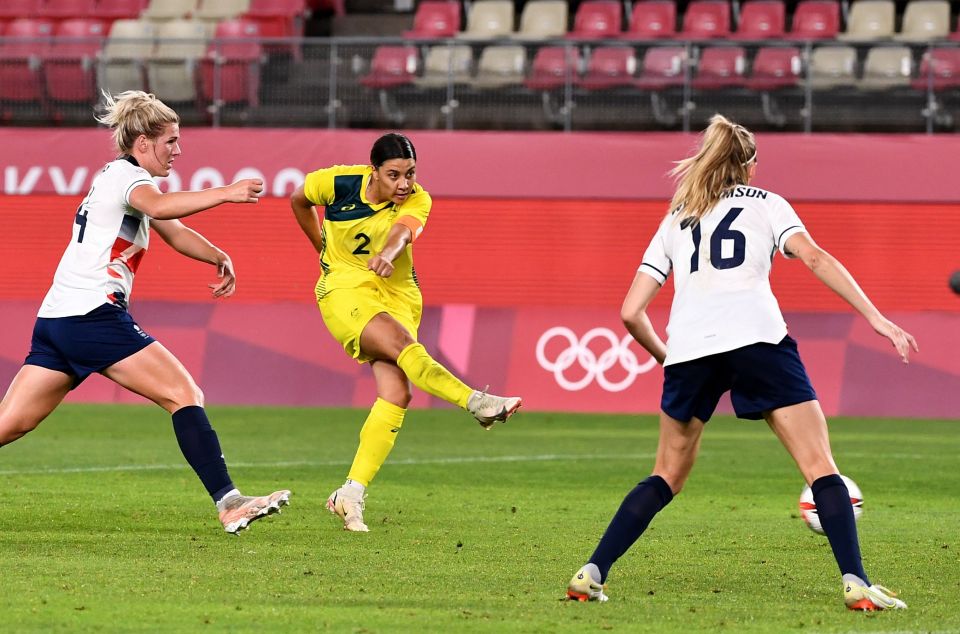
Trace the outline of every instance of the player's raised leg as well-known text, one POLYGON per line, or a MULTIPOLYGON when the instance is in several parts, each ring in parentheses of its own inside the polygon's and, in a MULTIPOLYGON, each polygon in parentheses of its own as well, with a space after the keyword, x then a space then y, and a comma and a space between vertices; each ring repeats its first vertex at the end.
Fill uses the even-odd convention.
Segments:
POLYGON ((360 345, 363 352, 377 359, 393 360, 415 386, 432 395, 441 398, 470 412, 484 428, 488 429, 496 422, 504 422, 520 408, 522 402, 519 397, 500 397, 470 388, 441 364, 432 358, 423 346, 414 340, 408 331, 395 319, 386 313, 379 313, 368 322, 361 335, 360 345))
POLYGON ((129 390, 147 398, 161 406, 172 415, 174 430, 183 455, 194 470, 217 506, 222 524, 227 532, 235 533, 247 527, 251 521, 280 510, 281 505, 288 503, 290 492, 286 490, 277 491, 267 496, 254 497, 241 495, 230 478, 216 432, 212 428, 203 407, 203 394, 189 373, 176 357, 158 342, 154 342, 138 352, 106 368, 102 374, 129 390))
POLYGON ((908 606, 883 586, 871 585, 863 567, 855 520, 848 490, 840 475, 832 456, 826 421, 818 401, 813 400, 773 410, 765 414, 766 421, 793 458, 813 493, 819 519, 830 544, 842 576, 845 605, 854 610, 902 609, 908 606))
POLYGON ((57 407, 73 386, 73 377, 66 373, 34 365, 24 365, 14 377, 0 405, 0 446, 9 444, 33 430, 57 407))
POLYGON ((403 423, 407 407, 411 399, 409 383, 405 374, 396 364, 389 361, 374 360, 371 365, 377 386, 378 397, 360 432, 360 442, 346 482, 328 497, 327 508, 344 520, 344 530, 364 533, 369 530, 363 519, 365 504, 366 490, 386 460, 394 445, 403 423))
POLYGON ((656 461, 652 475, 639 483, 625 498, 586 565, 576 572, 568 584, 567 597, 581 601, 607 601, 603 585, 612 566, 640 537, 656 514, 664 508, 682 488, 693 467, 699 448, 704 423, 695 417, 686 424, 661 412, 660 421, 660 433, 656 461))

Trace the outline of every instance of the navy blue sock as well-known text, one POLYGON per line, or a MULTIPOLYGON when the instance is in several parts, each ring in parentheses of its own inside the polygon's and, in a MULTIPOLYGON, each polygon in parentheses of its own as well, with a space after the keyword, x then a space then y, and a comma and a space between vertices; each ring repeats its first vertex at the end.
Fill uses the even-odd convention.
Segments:
POLYGON ((216 432, 212 429, 204 409, 199 406, 186 406, 174 412, 172 416, 174 429, 180 449, 187 461, 194 470, 215 502, 219 501, 225 494, 235 488, 228 473, 216 432))
POLYGON ((854 516, 848 490, 840 475, 833 474, 818 478, 811 486, 819 520, 828 539, 839 567, 842 574, 854 574, 868 585, 870 584, 863 567, 854 516))
POLYGON ((655 514, 664 508, 673 498, 673 493, 664 479, 656 475, 652 475, 640 483, 626 496, 588 562, 596 564, 601 574, 601 582, 605 581, 608 573, 614 562, 627 551, 646 529, 655 514))

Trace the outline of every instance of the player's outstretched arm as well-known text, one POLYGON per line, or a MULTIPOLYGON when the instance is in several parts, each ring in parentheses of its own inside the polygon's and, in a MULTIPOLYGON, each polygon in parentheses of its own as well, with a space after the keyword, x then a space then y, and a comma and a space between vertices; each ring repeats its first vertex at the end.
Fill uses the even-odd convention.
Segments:
POLYGON ((130 205, 153 219, 164 220, 183 218, 227 202, 242 203, 256 203, 263 191, 263 181, 259 179, 243 179, 230 185, 197 191, 173 192, 163 193, 154 185, 146 184, 136 187, 130 194, 130 205))
POLYGON ((229 297, 236 291, 236 277, 232 262, 229 256, 210 242, 203 236, 194 230, 186 226, 178 220, 157 220, 150 224, 165 242, 179 253, 193 259, 211 264, 217 267, 218 282, 209 284, 214 298, 229 297))
POLYGON ((653 277, 638 271, 621 308, 621 318, 627 330, 642 347, 646 350, 662 365, 666 355, 666 347, 664 343, 656 332, 646 312, 647 307, 656 295, 660 288, 660 284, 653 277))
POLYGON ((386 244, 380 252, 369 259, 367 264, 367 268, 382 277, 390 277, 394 270, 393 262, 407 245, 412 241, 412 231, 405 225, 397 223, 392 226, 387 238, 386 244))
POLYGON ((323 240, 321 224, 318 213, 313 203, 305 195, 303 186, 301 185, 292 194, 290 200, 291 207, 298 223, 301 229, 311 242, 318 254, 323 253, 323 240))
POLYGON ((866 295, 852 276, 838 260, 818 246, 807 233, 801 232, 793 235, 786 241, 785 250, 790 254, 802 260, 821 281, 848 303, 866 319, 877 333, 889 339, 904 363, 908 363, 910 348, 919 353, 918 346, 913 336, 883 316, 866 295))

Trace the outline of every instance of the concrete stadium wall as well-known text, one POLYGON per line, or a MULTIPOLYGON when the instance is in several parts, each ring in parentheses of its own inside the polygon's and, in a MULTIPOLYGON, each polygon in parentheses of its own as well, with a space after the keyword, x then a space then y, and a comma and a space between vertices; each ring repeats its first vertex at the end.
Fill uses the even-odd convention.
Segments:
MULTIPOLYGON (((420 178, 436 200, 425 233, 416 246, 416 263, 427 306, 420 338, 438 357, 473 383, 524 396, 527 408, 548 410, 653 412, 658 406, 661 372, 637 345, 625 341, 617 310, 669 196, 669 183, 659 177, 695 140, 671 135, 593 135, 575 162, 557 149, 582 135, 413 133, 420 155, 420 178), (526 186, 502 185, 503 165, 517 161, 519 154, 531 162, 517 171, 526 186), (627 154, 646 157, 620 167, 616 152, 599 147, 634 146, 627 154), (578 163, 598 172, 594 178, 579 178, 578 163), (637 144, 657 149, 655 162, 637 144), (664 182, 648 195, 646 180, 664 182), (599 177, 598 163, 617 177, 599 177)), ((923 153, 928 176, 948 163, 957 141, 938 137, 800 137, 761 138, 761 168, 776 177, 776 155, 804 156, 814 142, 837 152, 821 152, 832 173, 821 164, 794 160, 793 181, 781 183, 816 240, 844 262, 879 306, 919 338, 922 351, 908 367, 899 363, 891 349, 798 263, 776 259, 772 282, 828 414, 956 417, 960 407, 960 299, 946 287, 946 278, 959 265, 960 221, 955 185, 920 186, 896 176, 915 170, 906 159, 897 173, 861 169, 854 188, 861 198, 821 196, 838 192, 853 167, 835 156, 843 145, 855 146, 856 154, 880 156, 873 166, 887 164, 886 150, 918 162, 923 153), (807 173, 822 179, 811 188, 807 173)), ((282 198, 266 198, 256 206, 229 205, 191 218, 187 222, 232 254, 238 270, 238 295, 217 303, 206 298, 210 267, 181 258, 155 238, 138 274, 131 311, 144 327, 182 358, 214 403, 367 406, 374 388, 368 372, 346 357, 325 330, 311 297, 318 263, 282 198)), ((74 153, 87 159, 104 143, 104 131, 47 131, 46 155, 37 152, 43 131, 16 131, 29 137, 11 145, 9 131, 0 131, 5 191, 31 193, 0 197, 0 385, 9 381, 26 355, 33 318, 70 233, 75 209, 96 168, 64 158, 74 153), (52 188, 67 195, 37 195, 52 188)), ((224 181, 252 164, 269 179, 286 179, 282 191, 292 190, 304 170, 346 158, 361 163, 375 134, 354 132, 252 131, 261 150, 250 150, 248 131, 184 130, 184 157, 201 154, 196 163, 177 162, 182 186, 216 184, 216 176, 203 168, 216 164, 224 181), (296 157, 295 167, 279 167, 287 157, 296 157)), ((95 376, 70 396, 72 400, 118 402, 137 399, 95 376)), ((669 285, 656 301, 655 321, 665 325, 671 292, 669 285)), ((421 393, 413 406, 444 406, 421 393)))

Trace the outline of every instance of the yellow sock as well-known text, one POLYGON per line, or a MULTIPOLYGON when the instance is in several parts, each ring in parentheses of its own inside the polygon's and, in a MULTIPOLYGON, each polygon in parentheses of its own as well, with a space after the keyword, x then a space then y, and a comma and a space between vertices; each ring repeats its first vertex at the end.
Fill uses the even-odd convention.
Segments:
POLYGON ((404 372, 409 380, 420 389, 432 395, 464 408, 473 390, 430 356, 422 345, 418 343, 414 343, 403 349, 397 359, 397 364, 404 372))
POLYGON ((349 473, 348 478, 365 486, 369 485, 387 458, 394 445, 398 433, 402 425, 406 409, 400 407, 378 398, 372 408, 360 432, 360 443, 349 473))

